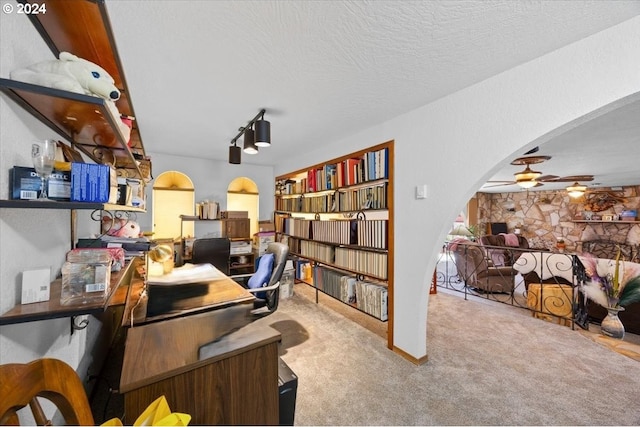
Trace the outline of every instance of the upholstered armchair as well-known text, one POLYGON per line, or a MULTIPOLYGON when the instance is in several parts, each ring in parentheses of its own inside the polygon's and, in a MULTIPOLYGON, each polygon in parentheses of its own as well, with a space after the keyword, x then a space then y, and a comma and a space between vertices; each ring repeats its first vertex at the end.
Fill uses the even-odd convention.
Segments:
POLYGON ((529 249, 529 244, 527 239, 521 235, 511 234, 512 238, 517 239, 518 245, 507 245, 505 234, 498 234, 496 235, 489 235, 481 236, 479 240, 481 245, 485 248, 487 258, 492 262, 494 266, 512 266, 524 251, 518 249, 529 249))
POLYGON ((496 267, 490 266, 485 256, 484 250, 474 243, 460 243, 450 248, 454 258, 459 277, 463 280, 468 287, 477 289, 485 292, 508 293, 512 293, 514 289, 514 279, 515 271, 509 266, 496 267))

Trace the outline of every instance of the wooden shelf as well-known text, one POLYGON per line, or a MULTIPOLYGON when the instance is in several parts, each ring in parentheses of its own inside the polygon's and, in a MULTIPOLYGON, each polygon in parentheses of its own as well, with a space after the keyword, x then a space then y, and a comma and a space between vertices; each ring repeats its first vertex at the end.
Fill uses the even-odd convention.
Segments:
POLYGON ((317 214, 321 215, 338 214, 352 214, 363 213, 366 215, 367 212, 387 212, 389 209, 379 208, 372 208, 368 209, 364 209, 343 211, 314 212, 308 211, 293 211, 279 210, 275 210, 276 213, 287 214, 309 214, 313 215, 317 214))
MULTIPOLYGON (((126 138, 121 129, 121 119, 112 113, 104 99, 97 97, 60 90, 7 79, 0 79, 0 90, 12 99, 19 105, 98 164, 113 154, 117 169, 124 171, 124 176, 131 178, 137 177, 147 181, 151 176, 150 167, 142 173, 139 161, 148 162, 140 134, 137 121, 133 121, 130 137, 126 138)), ((120 114, 135 117, 132 104, 112 32, 104 0, 80 0, 72 2, 58 1, 47 3, 47 13, 27 15, 30 20, 57 59, 64 50, 99 65, 113 77, 115 85, 121 92, 119 100, 115 103, 120 114)), ((17 0, 24 4, 27 0, 17 0)))
MULTIPOLYGON (((126 115, 135 117, 135 113, 131 99, 131 93, 128 87, 104 0, 81 0, 77 1, 59 1, 47 2, 47 14, 33 14, 27 15, 30 20, 56 58, 64 51, 72 53, 82 58, 97 64, 107 71, 114 80, 115 86, 120 89, 121 95, 116 104, 120 113, 126 115)), ((129 144, 133 152, 144 155, 144 149, 137 121, 134 120, 129 144)), ((26 4, 29 0, 18 0, 26 4)))
POLYGON ((315 242, 331 246, 345 248, 353 249, 372 252, 383 253, 388 253, 388 250, 379 248, 370 247, 357 245, 351 245, 343 244, 315 239, 306 238, 290 235, 280 232, 277 233, 281 235, 287 236, 291 239, 296 239, 315 242))
POLYGON ((0 208, 38 209, 64 209, 68 210, 72 209, 85 210, 100 210, 117 211, 140 212, 146 212, 144 209, 121 205, 113 204, 94 203, 82 202, 50 201, 26 200, 0 200, 0 208))
POLYGON ((383 286, 388 286, 388 279, 357 270, 349 269, 345 267, 339 266, 329 262, 319 259, 297 253, 293 252, 290 252, 291 255, 323 265, 335 270, 360 275, 376 280, 377 283, 383 286))
POLYGON ((6 79, 0 79, 0 89, 24 109, 68 141, 95 162, 100 163, 107 150, 111 152, 115 158, 115 163, 119 169, 130 169, 137 177, 143 177, 135 158, 119 128, 119 117, 114 117, 108 108, 104 99, 92 96, 59 90, 6 79))
POLYGON ((92 302, 84 304, 62 305, 60 302, 62 283, 62 279, 57 279, 51 283, 50 294, 50 299, 46 301, 34 303, 17 305, 0 316, 0 325, 12 324, 59 318, 72 317, 89 314, 94 314, 102 312, 110 305, 124 305, 124 300, 123 295, 127 293, 122 287, 128 287, 131 278, 134 270, 133 265, 136 263, 131 262, 124 267, 120 272, 111 272, 111 288, 108 296, 101 302, 92 302))
MULTIPOLYGON (((393 182, 393 140, 312 166, 277 177, 275 186, 286 194, 276 194, 274 218, 277 240, 290 242, 290 256, 316 264, 321 268, 334 271, 341 275, 353 275, 386 287, 387 311, 383 314, 370 314, 376 311, 376 303, 361 305, 346 304, 377 319, 388 315, 389 324, 387 339, 388 347, 393 348, 393 203, 394 196, 393 182), (343 222, 360 221, 364 224, 357 232, 357 238, 352 237, 354 230, 343 226, 318 228, 315 235, 311 228, 302 230, 298 233, 314 238, 299 237, 283 232, 296 230, 300 227, 311 226, 311 221, 297 221, 290 218, 308 219, 303 215, 315 215, 314 221, 321 221, 322 214, 327 219, 342 214, 354 214, 352 218, 345 218, 343 222), (335 264, 335 251, 349 259, 350 268, 335 264), (301 254, 302 246, 309 247, 308 253, 325 258, 321 259, 301 254), (318 191, 308 192, 303 190, 322 188, 318 191), (370 271, 356 270, 357 266, 370 271), (309 242, 318 243, 317 248, 309 242)), ((336 299, 341 300, 317 287, 316 290, 336 299)), ((378 297, 381 304, 385 294, 382 289, 378 297)), ((361 295, 362 299, 377 298, 370 295, 361 295)))
POLYGON ((571 220, 571 222, 578 223, 595 223, 614 224, 629 225, 640 224, 640 221, 636 221, 606 220, 571 220))
POLYGON ((379 179, 367 181, 356 184, 341 187, 333 189, 322 190, 314 192, 280 194, 276 194, 276 197, 291 198, 303 196, 310 196, 308 197, 319 196, 329 194, 336 192, 343 192, 354 189, 362 188, 366 188, 384 185, 390 181, 384 177, 383 179, 379 179))

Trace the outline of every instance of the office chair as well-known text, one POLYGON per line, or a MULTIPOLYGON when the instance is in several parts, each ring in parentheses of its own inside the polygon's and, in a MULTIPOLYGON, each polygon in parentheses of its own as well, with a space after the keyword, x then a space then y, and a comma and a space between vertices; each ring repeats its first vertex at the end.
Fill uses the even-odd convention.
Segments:
POLYGON ((31 362, 27 364, 5 364, 0 366, 0 421, 0 425, 19 425, 19 419, 16 412, 29 404, 37 425, 51 425, 40 405, 37 398, 41 397, 49 400, 54 403, 64 418, 66 423, 73 425, 95 425, 89 402, 83 384, 75 371, 63 361, 55 359, 43 358, 31 362))
POLYGON ((230 274, 229 258, 230 256, 230 240, 227 238, 203 238, 194 240, 192 251, 192 257, 191 261, 193 264, 210 263, 226 275, 230 274))
POLYGON ((231 276, 232 279, 239 283, 255 296, 254 307, 253 314, 262 317, 270 314, 277 310, 279 299, 280 281, 283 274, 289 251, 289 247, 285 244, 277 242, 273 242, 268 245, 265 255, 261 255, 257 271, 253 274, 247 274, 231 276))

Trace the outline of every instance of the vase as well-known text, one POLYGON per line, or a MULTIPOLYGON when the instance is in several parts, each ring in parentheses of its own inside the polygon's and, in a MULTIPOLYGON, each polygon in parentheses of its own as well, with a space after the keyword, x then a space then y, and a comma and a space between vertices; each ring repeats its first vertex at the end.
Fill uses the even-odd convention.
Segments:
POLYGON ((615 307, 617 308, 608 307, 607 309, 608 313, 601 323, 601 333, 606 336, 618 339, 623 339, 625 334, 624 326, 617 314, 625 308, 621 307, 615 307))

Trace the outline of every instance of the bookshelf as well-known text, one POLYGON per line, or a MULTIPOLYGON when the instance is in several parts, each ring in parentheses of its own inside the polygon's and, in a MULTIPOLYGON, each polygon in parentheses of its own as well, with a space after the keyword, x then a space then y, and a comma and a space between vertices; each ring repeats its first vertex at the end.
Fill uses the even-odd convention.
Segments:
MULTIPOLYGON (((322 292, 382 321, 388 321, 389 346, 392 346, 393 251, 393 140, 277 177, 275 184, 276 188, 274 221, 278 240, 287 243, 298 265, 311 264, 312 270, 311 277, 296 278, 322 292)), ((305 268, 296 268, 300 273, 305 268)))

